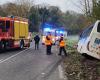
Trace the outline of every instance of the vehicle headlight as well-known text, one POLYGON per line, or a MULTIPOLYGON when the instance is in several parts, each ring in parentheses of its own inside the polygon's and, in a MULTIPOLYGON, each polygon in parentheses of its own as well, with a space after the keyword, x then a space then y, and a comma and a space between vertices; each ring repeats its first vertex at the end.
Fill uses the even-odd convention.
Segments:
POLYGON ((58 40, 58 37, 55 38, 58 40))
POLYGON ((45 38, 41 39, 44 41, 45 41, 45 38))
POLYGON ((52 40, 53 41, 55 41, 54 37, 52 40))

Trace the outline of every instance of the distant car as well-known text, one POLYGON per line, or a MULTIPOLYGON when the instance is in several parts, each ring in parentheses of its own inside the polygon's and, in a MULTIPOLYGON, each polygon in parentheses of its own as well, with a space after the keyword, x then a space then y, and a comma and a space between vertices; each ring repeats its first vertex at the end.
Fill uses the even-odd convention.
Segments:
POLYGON ((86 54, 98 59, 100 59, 100 20, 97 21, 92 25, 86 29, 82 32, 79 38, 78 47, 77 48, 78 52, 82 54, 86 54))

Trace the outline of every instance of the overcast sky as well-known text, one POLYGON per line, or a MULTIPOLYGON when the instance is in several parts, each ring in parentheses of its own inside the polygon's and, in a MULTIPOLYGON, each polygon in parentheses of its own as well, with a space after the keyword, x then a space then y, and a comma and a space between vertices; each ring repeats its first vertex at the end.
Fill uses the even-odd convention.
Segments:
MULTIPOLYGON (((81 13, 81 8, 80 10, 81 6, 79 4, 79 0, 35 0, 35 4, 40 4, 45 3, 53 6, 57 6, 64 12, 67 10, 71 10, 81 13), (77 5, 78 5, 78 6, 77 7, 77 5)), ((0 4, 6 3, 9 2, 13 2, 13 0, 0 0, 0 4)))

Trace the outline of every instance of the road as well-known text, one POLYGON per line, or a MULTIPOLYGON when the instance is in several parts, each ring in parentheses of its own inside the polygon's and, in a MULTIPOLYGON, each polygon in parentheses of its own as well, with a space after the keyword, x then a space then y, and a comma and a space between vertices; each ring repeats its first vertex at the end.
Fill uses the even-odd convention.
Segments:
POLYGON ((40 44, 40 49, 38 50, 34 50, 34 47, 31 47, 34 46, 34 43, 31 43, 31 46, 30 48, 22 50, 13 50, 13 51, 11 50, 4 52, 0 54, 0 80, 61 80, 59 76, 59 72, 58 68, 57 68, 60 63, 62 59, 62 57, 58 56, 57 53, 58 53, 56 48, 54 46, 52 50, 53 52, 53 54, 51 55, 46 55, 45 48, 45 46, 41 45, 40 44))

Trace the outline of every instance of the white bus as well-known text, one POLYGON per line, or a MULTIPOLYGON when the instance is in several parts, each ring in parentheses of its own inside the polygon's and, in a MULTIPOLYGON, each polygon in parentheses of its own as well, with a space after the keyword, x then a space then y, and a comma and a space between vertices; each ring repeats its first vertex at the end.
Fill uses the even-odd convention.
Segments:
POLYGON ((84 54, 86 54, 95 58, 100 59, 100 20, 97 21, 92 25, 83 31, 80 36, 77 49, 79 53, 84 54))

